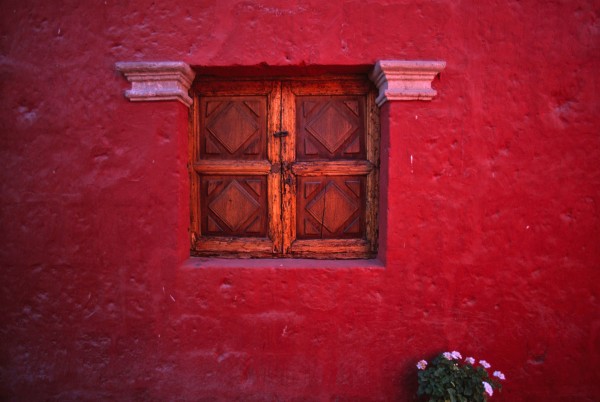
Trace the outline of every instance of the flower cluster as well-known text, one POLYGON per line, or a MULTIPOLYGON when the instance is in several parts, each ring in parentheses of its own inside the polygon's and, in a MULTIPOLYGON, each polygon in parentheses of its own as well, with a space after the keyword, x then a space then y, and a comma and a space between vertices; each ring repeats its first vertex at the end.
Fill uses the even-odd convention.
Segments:
MULTIPOLYGON (((463 362, 462 355, 457 351, 443 353, 432 360, 430 365, 426 360, 421 360, 417 363, 419 384, 418 395, 429 395, 429 402, 443 402, 449 400, 461 402, 484 402, 493 395, 495 389, 501 390, 501 384, 490 377, 487 371, 491 366, 486 360, 480 360, 476 366, 474 357, 466 357, 463 362)), ((505 375, 500 371, 494 371, 493 376, 500 380, 505 380, 505 375)))

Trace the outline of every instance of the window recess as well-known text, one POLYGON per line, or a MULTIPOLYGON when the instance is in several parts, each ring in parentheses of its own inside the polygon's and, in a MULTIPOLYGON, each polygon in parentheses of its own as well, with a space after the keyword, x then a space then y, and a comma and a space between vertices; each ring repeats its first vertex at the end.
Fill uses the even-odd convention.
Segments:
POLYGON ((348 77, 268 80, 220 80, 198 79, 194 86, 194 110, 190 142, 191 212, 192 256, 249 257, 370 258, 377 252, 377 210, 379 146, 378 112, 373 84, 365 78, 348 77))

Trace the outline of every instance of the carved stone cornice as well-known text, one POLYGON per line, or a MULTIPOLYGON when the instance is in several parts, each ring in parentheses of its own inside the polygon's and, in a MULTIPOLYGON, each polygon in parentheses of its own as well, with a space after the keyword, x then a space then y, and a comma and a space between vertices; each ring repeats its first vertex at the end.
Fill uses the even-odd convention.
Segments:
POLYGON ((192 99, 188 94, 189 89, 193 81, 195 74, 188 64, 183 62, 169 61, 163 61, 161 62, 116 62, 116 69, 124 74, 127 80, 132 84, 131 88, 125 92, 125 96, 132 101, 153 101, 176 100, 181 102, 188 107, 193 103, 192 99))
POLYGON ((381 60, 376 63, 374 68, 370 75, 371 79, 379 89, 379 94, 375 101, 379 107, 387 101, 406 100, 430 100, 436 95, 436 91, 431 87, 431 83, 437 74, 439 74, 446 66, 446 61, 415 61, 393 60, 381 60))

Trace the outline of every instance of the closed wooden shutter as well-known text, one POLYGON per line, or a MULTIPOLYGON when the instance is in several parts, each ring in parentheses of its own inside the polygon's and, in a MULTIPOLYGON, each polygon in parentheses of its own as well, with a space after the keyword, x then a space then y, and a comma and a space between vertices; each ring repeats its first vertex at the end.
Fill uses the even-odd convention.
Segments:
POLYGON ((197 84, 191 143, 192 221, 192 254, 248 257, 363 258, 373 256, 377 246, 377 194, 379 129, 373 91, 368 81, 346 78, 329 79, 254 81, 234 81, 200 80, 197 84))

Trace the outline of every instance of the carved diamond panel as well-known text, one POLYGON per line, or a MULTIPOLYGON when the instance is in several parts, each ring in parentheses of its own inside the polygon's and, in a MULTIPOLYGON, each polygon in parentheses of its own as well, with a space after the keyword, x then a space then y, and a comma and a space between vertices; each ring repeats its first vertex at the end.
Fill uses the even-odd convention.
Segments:
POLYGON ((307 206, 307 210, 319 223, 323 225, 331 232, 337 232, 345 221, 349 219, 358 208, 356 204, 351 200, 333 183, 329 183, 322 192, 318 194, 312 202, 307 206))
POLYGON ((306 127, 317 140, 325 146, 330 153, 334 153, 347 139, 352 132, 356 129, 356 124, 350 121, 330 103, 326 106, 324 111, 317 116, 314 120, 309 123, 306 127))
POLYGON ((297 98, 297 106, 302 112, 296 114, 297 118, 298 147, 296 151, 298 160, 333 160, 341 158, 348 159, 360 159, 365 157, 364 108, 364 98, 359 96, 302 96, 297 98))
POLYGON ((258 209, 258 203, 249 197, 248 193, 239 185, 237 181, 232 181, 209 205, 209 209, 225 222, 230 229, 234 231, 238 229, 248 216, 254 214, 258 209))
POLYGON ((299 177, 299 196, 297 200, 297 238, 345 238, 360 237, 363 229, 363 223, 364 203, 361 198, 364 184, 364 177, 337 176, 327 178, 299 177))
POLYGON ((221 159, 225 160, 242 159, 265 159, 267 148, 267 113, 266 98, 262 96, 249 96, 245 97, 200 97, 200 108, 202 112, 200 122, 200 159, 221 159))
POLYGON ((257 132, 258 126, 255 122, 248 118, 247 113, 242 110, 239 105, 233 102, 230 106, 209 124, 208 129, 219 142, 224 145, 231 154, 235 153, 247 140, 257 132))
POLYGON ((202 192, 201 196, 202 222, 203 233, 212 235, 233 236, 252 236, 265 235, 266 231, 267 205, 266 192, 266 177, 257 178, 249 176, 203 176, 201 186, 202 192))

